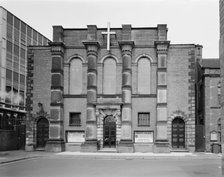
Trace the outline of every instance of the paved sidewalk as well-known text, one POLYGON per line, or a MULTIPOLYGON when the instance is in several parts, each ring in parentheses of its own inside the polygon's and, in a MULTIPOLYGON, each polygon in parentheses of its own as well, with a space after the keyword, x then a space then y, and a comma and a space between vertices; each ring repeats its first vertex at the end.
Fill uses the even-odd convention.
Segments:
POLYGON ((142 153, 138 152, 134 153, 108 153, 104 152, 90 153, 74 152, 70 152, 66 151, 66 152, 57 153, 56 156, 66 158, 82 158, 101 159, 127 159, 146 159, 150 160, 163 159, 167 159, 171 160, 171 159, 175 160, 182 159, 220 159, 220 161, 222 156, 221 154, 207 153, 199 153, 181 152, 161 153, 142 153))
POLYGON ((34 151, 30 152, 22 150, 14 150, 12 151, 0 151, 0 164, 8 163, 22 160, 34 158, 43 157, 51 156, 57 154, 55 153, 48 152, 42 151, 34 151))
POLYGON ((48 158, 77 158, 98 159, 124 159, 128 160, 137 159, 146 159, 150 160, 163 159, 174 159, 172 160, 185 159, 220 159, 221 161, 221 154, 205 153, 194 153, 182 152, 160 153, 104 153, 98 153, 100 152, 93 153, 71 152, 66 151, 66 152, 55 153, 42 151, 37 151, 29 152, 21 150, 16 150, 18 151, 8 151, 0 152, 0 164, 3 164, 17 161, 35 158, 47 157, 48 158))

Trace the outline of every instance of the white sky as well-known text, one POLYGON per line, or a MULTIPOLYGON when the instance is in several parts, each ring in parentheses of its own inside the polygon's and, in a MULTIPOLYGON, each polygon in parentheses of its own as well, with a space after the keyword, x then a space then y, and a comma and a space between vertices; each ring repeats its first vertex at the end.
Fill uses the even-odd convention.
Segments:
POLYGON ((219 0, 0 0, 0 5, 2 6, 35 29, 50 39, 52 39, 52 25, 61 25, 65 28, 85 28, 89 25, 96 25, 101 28, 107 26, 107 22, 111 22, 111 28, 121 27, 122 24, 130 24, 134 27, 155 27, 159 24, 167 24, 168 30, 168 40, 170 40, 172 44, 198 44, 203 45, 203 58, 219 58, 219 0))

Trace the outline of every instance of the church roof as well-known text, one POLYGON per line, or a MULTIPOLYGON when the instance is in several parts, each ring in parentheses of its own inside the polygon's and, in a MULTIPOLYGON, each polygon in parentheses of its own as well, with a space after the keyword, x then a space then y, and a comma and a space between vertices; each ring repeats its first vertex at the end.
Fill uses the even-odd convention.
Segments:
POLYGON ((214 59, 202 59, 202 63, 201 64, 202 68, 215 68, 213 69, 218 68, 219 70, 220 66, 220 60, 216 58, 214 59))

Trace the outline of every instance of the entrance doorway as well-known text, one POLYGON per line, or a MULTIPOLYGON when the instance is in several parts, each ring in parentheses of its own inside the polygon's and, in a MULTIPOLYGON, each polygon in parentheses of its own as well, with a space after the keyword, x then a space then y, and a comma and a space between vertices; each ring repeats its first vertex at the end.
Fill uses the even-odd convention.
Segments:
POLYGON ((185 148, 185 123, 183 119, 179 117, 177 118, 175 118, 172 122, 172 147, 175 148, 181 149, 185 148))
POLYGON ((116 124, 115 120, 113 116, 107 116, 104 120, 104 130, 103 143, 103 147, 106 148, 115 148, 116 146, 116 124))
POLYGON ((44 148, 49 138, 49 123, 47 119, 45 118, 40 118, 37 123, 37 148, 44 148))

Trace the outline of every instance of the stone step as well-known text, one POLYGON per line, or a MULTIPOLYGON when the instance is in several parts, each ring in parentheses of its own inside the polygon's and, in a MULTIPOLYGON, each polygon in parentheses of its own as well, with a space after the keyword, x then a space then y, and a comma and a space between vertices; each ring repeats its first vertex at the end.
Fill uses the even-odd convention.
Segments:
POLYGON ((98 152, 105 153, 117 153, 117 149, 115 148, 103 148, 99 150, 98 151, 98 152))
POLYGON ((36 148, 35 151, 45 151, 45 148, 36 148))
POLYGON ((185 149, 172 149, 171 152, 189 152, 189 150, 185 149))

